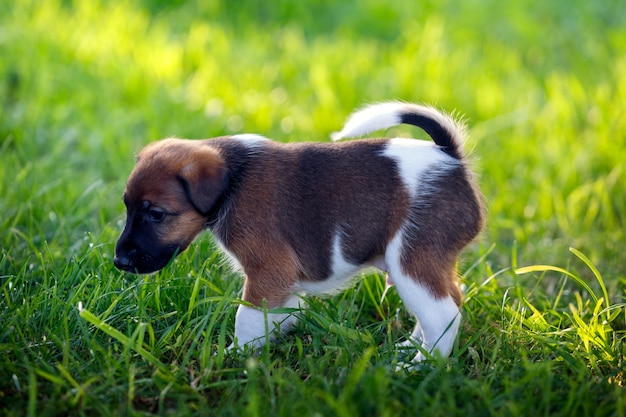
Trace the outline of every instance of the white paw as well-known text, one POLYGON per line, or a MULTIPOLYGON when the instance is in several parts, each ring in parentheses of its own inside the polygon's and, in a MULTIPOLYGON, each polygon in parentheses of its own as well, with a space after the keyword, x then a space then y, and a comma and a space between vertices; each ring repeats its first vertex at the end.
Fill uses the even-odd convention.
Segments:
POLYGON ((399 354, 403 359, 398 361, 395 367, 396 372, 403 371, 414 371, 422 369, 424 365, 423 362, 429 359, 429 356, 424 349, 422 342, 413 338, 410 338, 406 340, 398 343, 396 345, 399 354), (409 357, 415 353, 412 359, 409 357))
POLYGON ((422 364, 418 363, 417 364, 410 362, 400 361, 395 364, 394 371, 395 373, 405 372, 409 373, 414 372, 420 369, 421 369, 422 364))
POLYGON ((394 371, 397 372, 402 372, 411 373, 423 371, 428 370, 433 368, 432 363, 418 361, 414 360, 409 362, 403 361, 398 361, 395 366, 394 371))
POLYGON ((407 338, 409 339, 397 343, 396 346, 399 350, 403 350, 404 351, 408 349, 417 349, 419 345, 420 346, 422 345, 422 341, 411 338, 407 338))

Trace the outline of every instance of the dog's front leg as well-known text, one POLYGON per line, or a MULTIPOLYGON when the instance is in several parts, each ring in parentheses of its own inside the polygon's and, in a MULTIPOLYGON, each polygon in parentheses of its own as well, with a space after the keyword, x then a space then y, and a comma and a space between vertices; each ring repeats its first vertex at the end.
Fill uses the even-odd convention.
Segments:
MULTIPOLYGON (((245 346, 257 349, 270 342, 276 339, 276 333, 285 334, 296 321, 296 317, 289 312, 282 313, 273 313, 264 308, 250 306, 241 304, 238 308, 235 319, 235 331, 233 343, 227 349, 243 348, 245 346)), ((282 307, 291 309, 300 307, 300 297, 295 294, 290 294, 286 301, 275 307, 282 307)), ((244 301, 246 295, 244 290, 244 301)))
POLYGON ((237 311, 235 321, 235 331, 233 343, 229 346, 229 350, 237 347, 242 348, 247 345, 253 348, 257 348, 261 347, 268 342, 266 329, 269 319, 269 314, 260 309, 245 305, 240 305, 237 311))
MULTIPOLYGON (((298 308, 300 299, 295 293, 295 278, 298 272, 296 264, 288 251, 273 250, 273 262, 263 262, 248 254, 240 256, 242 265, 246 274, 242 297, 249 305, 239 305, 235 320, 235 333, 233 342, 230 348, 249 346, 253 348, 258 348, 275 339, 275 331, 281 333, 287 331, 296 320, 289 312, 272 312, 273 309, 285 307, 290 308, 298 308)), ((257 252, 263 252, 259 248, 257 252)))

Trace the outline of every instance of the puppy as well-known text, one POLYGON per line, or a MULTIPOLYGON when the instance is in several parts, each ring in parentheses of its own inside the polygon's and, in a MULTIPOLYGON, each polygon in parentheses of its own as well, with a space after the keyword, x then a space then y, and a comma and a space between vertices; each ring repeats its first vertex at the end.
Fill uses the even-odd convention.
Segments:
MULTIPOLYGON (((150 144, 140 152, 137 163, 128 180, 124 196, 127 213, 126 225, 116 245, 115 266, 121 270, 143 274, 160 270, 174 257, 186 249, 200 232, 209 229, 225 252, 242 267, 245 277, 242 299, 257 307, 298 307, 299 295, 330 292, 342 286, 361 269, 373 266, 387 272, 407 308, 416 316, 418 324, 405 343, 422 345, 413 361, 423 361, 426 352, 447 356, 451 353, 460 322, 461 293, 457 285, 455 265, 458 254, 482 229, 484 214, 482 199, 465 159, 462 147, 462 129, 450 118, 431 108, 413 104, 391 102, 369 106, 353 114, 341 132, 332 135, 334 140, 354 136, 404 123, 420 127, 430 135, 434 142, 411 139, 374 139, 333 143, 277 143, 255 135, 242 135, 204 140, 167 139, 150 144)), ((266 314, 260 309, 240 304, 236 315, 233 347, 247 345, 260 346, 266 343, 266 318, 285 332, 295 319, 287 314, 266 314)))

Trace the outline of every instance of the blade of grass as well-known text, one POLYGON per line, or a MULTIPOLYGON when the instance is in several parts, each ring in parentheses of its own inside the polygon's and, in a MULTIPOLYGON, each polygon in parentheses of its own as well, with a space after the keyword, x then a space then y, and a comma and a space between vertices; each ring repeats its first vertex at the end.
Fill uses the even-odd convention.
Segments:
POLYGON ((603 279, 599 271, 586 255, 574 248, 570 246, 569 250, 576 256, 586 264, 588 268, 592 271, 602 290, 605 299, 608 306, 610 303, 610 301, 607 289, 603 279))
POLYGON ((515 269, 515 274, 520 275, 536 272, 548 272, 548 271, 561 273, 571 278, 587 291, 596 303, 598 302, 598 298, 594 292, 588 284, 581 278, 565 269, 559 267, 548 265, 534 265, 515 269))
POLYGON ((168 372, 167 366, 160 361, 154 355, 110 325, 104 322, 92 313, 82 307, 79 302, 79 316, 93 325, 98 329, 102 331, 119 342, 124 346, 134 351, 144 358, 147 361, 164 373, 168 372))

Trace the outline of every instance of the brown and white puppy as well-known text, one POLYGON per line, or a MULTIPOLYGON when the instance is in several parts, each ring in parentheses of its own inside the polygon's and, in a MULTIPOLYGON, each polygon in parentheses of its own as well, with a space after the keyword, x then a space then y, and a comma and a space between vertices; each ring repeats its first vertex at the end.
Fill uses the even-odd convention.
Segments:
MULTIPOLYGON (((127 212, 126 226, 116 246, 115 265, 122 270, 138 273, 150 273, 165 267, 171 259, 186 249, 199 233, 208 228, 229 256, 241 266, 246 277, 242 298, 256 307, 297 307, 300 294, 326 293, 339 288, 361 269, 374 266, 388 273, 405 305, 419 320, 407 343, 421 343, 422 351, 448 356, 452 349, 460 321, 461 293, 457 285, 455 265, 458 254, 479 232, 483 224, 483 207, 480 194, 465 160, 462 148, 462 130, 453 120, 431 108, 408 103, 390 102, 367 107, 353 114, 342 131, 332 136, 335 140, 405 123, 420 127, 430 135, 434 142, 406 139, 376 139, 335 143, 277 143, 255 135, 242 135, 204 140, 167 139, 150 144, 141 151, 135 168, 129 177, 124 195, 127 212)), ((234 346, 265 344, 266 315, 259 309, 241 305, 236 314, 234 346)), ((285 330, 296 320, 287 314, 269 314, 269 319, 285 330)), ((420 351, 413 360, 420 361, 426 357, 420 351)))

